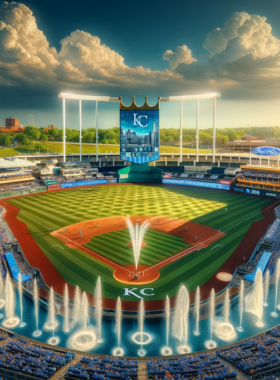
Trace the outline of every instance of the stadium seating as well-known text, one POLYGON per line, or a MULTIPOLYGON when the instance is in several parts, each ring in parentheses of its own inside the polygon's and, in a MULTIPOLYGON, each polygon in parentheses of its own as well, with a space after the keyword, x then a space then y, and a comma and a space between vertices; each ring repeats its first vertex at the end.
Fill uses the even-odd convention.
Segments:
POLYGON ((232 364, 248 375, 252 375, 280 366, 280 339, 278 336, 280 329, 279 326, 277 329, 273 329, 264 336, 251 338, 247 341, 226 350, 221 350, 218 354, 220 357, 232 364))
POLYGON ((75 354, 68 352, 57 351, 44 348, 41 346, 29 343, 25 340, 12 338, 7 340, 7 341, 4 345, 0 347, 0 368, 8 369, 16 372, 20 372, 32 375, 44 379, 50 379, 56 371, 65 365, 75 357, 75 354))
POLYGON ((129 380, 133 378, 137 378, 138 372, 138 360, 129 360, 116 358, 112 358, 90 357, 84 356, 78 363, 73 366, 70 366, 64 378, 65 380, 84 379, 102 380, 105 379, 122 379, 129 380))
POLYGON ((229 367, 220 361, 217 354, 203 354, 199 355, 191 355, 175 359, 171 359, 163 360, 165 359, 149 360, 147 363, 149 379, 156 380, 162 379, 163 380, 173 378, 174 380, 185 379, 199 379, 212 380, 235 379, 237 378, 237 371, 231 371, 229 367))

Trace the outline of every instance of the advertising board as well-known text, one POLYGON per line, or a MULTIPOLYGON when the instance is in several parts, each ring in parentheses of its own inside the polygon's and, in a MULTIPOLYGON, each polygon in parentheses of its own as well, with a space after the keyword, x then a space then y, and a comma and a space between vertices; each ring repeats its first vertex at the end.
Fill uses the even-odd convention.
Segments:
POLYGON ((120 109, 120 152, 121 160, 123 160, 139 164, 150 162, 159 159, 159 109, 120 109))
POLYGON ((47 190, 61 189, 60 188, 60 184, 52 184, 47 186, 47 190))
POLYGON ((273 198, 277 199, 280 198, 280 192, 274 191, 251 188, 239 187, 234 187, 231 189, 235 192, 241 193, 249 195, 253 195, 266 197, 273 198))
POLYGON ((258 155, 265 156, 270 156, 279 155, 280 151, 280 149, 279 149, 275 147, 264 146, 262 147, 257 147, 253 149, 252 149, 251 153, 258 155))
POLYGON ((220 180, 220 184, 224 184, 231 185, 232 182, 228 180, 220 180))
POLYGON ((76 182, 62 183, 61 185, 61 189, 66 188, 70 188, 83 186, 87 186, 103 184, 107 184, 107 180, 105 179, 103 180, 96 180, 84 181, 76 182))
POLYGON ((230 190, 230 185, 214 183, 206 182, 193 181, 185 180, 167 179, 163 179, 162 182, 164 184, 170 184, 181 185, 199 187, 210 188, 214 189, 225 190, 230 190))

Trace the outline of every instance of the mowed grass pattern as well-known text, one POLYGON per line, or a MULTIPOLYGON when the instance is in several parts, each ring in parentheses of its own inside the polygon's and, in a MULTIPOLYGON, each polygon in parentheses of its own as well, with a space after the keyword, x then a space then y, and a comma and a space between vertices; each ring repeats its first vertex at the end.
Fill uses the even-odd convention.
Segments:
MULTIPOLYGON (((171 235, 150 229, 149 228, 144 237, 144 241, 147 245, 142 248, 139 260, 139 264, 149 266, 153 265, 191 246, 184 242, 183 238, 171 235)), ((127 230, 121 230, 96 236, 88 243, 84 246, 123 266, 135 264, 134 263, 133 249, 128 245, 131 241, 129 231, 127 230)))
MULTIPOLYGON (((136 215, 178 217, 186 220, 190 220, 227 232, 219 241, 219 247, 216 242, 205 248, 186 256, 161 269, 159 279, 152 284, 155 295, 148 299, 153 300, 164 298, 166 294, 170 296, 175 296, 181 284, 185 284, 189 292, 206 282, 221 266, 234 251, 244 237, 252 223, 263 218, 261 208, 271 204, 274 200, 208 189, 191 188, 182 186, 130 185, 102 186, 39 194, 13 199, 6 201, 22 209, 17 218, 26 223, 31 234, 45 254, 66 281, 74 286, 79 285, 82 290, 92 293, 98 276, 102 277, 103 291, 103 296, 109 298, 115 298, 123 295, 124 284, 117 282, 113 277, 113 269, 107 265, 79 250, 70 248, 50 234, 52 228, 57 229, 82 221, 111 216, 121 216, 136 215)), ((125 300, 135 300, 134 296, 127 296, 125 300)), ((250 256, 252 252, 243 252, 246 257, 250 256)))

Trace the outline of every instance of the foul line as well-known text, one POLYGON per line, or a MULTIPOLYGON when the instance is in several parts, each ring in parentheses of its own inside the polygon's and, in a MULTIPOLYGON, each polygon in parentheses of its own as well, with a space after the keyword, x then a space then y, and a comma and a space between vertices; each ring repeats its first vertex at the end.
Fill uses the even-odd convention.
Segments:
MULTIPOLYGON (((121 269, 128 271, 127 269, 108 259, 107 258, 100 255, 94 251, 87 248, 71 240, 55 231, 52 232, 54 232, 58 235, 62 237, 78 247, 83 251, 87 251, 94 254, 102 259, 104 259, 109 263, 113 264, 113 267, 111 264, 110 266, 114 268, 118 267, 121 269)), ((35 220, 29 216, 24 213, 20 210, 21 214, 34 221, 34 222, 39 224, 45 228, 50 229, 48 230, 52 231, 52 229, 35 220)), ((17 208, 12 205, 9 204, 8 208, 10 206, 17 210, 18 212, 17 208)), ((4 201, 2 202, 6 204, 6 202, 4 201)))
MULTIPOLYGON (((194 246, 187 249, 187 250, 180 252, 177 256, 172 259, 168 258, 144 270, 143 272, 150 270, 150 269, 158 267, 160 264, 160 269, 162 266, 162 264, 166 262, 167 263, 163 265, 163 267, 168 264, 178 260, 179 259, 183 257, 187 254, 191 253, 199 249, 203 248, 202 245, 206 242, 210 241, 219 235, 220 234, 217 234, 210 238, 209 238, 202 242, 194 246)), ((280 200, 272 204, 255 214, 240 222, 224 231, 221 231, 225 233, 231 229, 236 227, 246 221, 259 214, 262 214, 270 208, 273 207, 275 208, 275 205, 280 202, 280 200)))
POLYGON ((212 250, 217 247, 219 246, 223 247, 223 245, 219 244, 214 247, 210 249, 212 250))
POLYGON ((57 246, 63 249, 66 249, 57 244, 54 245, 52 245, 52 247, 57 246))

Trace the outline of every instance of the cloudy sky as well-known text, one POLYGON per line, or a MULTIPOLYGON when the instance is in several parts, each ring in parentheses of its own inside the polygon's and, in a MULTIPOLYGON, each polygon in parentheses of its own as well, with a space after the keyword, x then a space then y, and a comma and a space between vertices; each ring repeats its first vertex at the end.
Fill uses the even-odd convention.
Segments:
MULTIPOLYGON (((123 1, 65 0, 28 0, 21 3, 10 1, 0 2, 0 125, 4 123, 4 118, 12 115, 19 118, 24 126, 35 113, 37 126, 52 124, 61 127, 61 100, 57 99, 58 92, 119 96, 128 104, 134 94, 138 105, 142 105, 145 96, 149 96, 149 103, 154 104, 159 96, 195 94, 220 91, 221 97, 217 102, 217 122, 219 127, 262 126, 280 125, 280 0, 211 0, 188 1, 184 0, 123 1)), ((110 127, 118 125, 118 104, 101 104, 100 109, 100 127, 110 127)), ((178 127, 179 117, 179 104, 162 104, 161 126, 166 127, 178 127)), ((210 127, 212 122, 212 101, 203 101, 201 105, 201 127, 210 127)), ((67 104, 67 126, 76 128, 78 121, 78 104, 70 100, 67 104)), ((195 107, 194 102, 184 102, 184 126, 194 127, 195 107)), ((94 103, 83 103, 84 127, 94 126, 94 103)))

